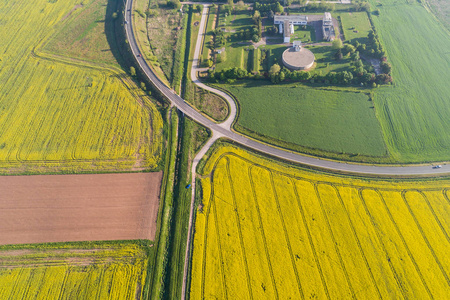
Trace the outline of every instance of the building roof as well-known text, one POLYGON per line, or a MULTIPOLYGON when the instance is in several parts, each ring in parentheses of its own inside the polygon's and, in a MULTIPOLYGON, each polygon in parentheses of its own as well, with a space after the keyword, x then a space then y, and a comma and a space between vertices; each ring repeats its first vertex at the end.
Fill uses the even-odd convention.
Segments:
POLYGON ((289 26, 289 21, 287 20, 284 21, 284 25, 283 36, 286 37, 290 37, 291 33, 290 24, 289 26))
POLYGON ((332 20, 331 13, 329 12, 325 12, 324 14, 323 21, 323 25, 326 26, 332 25, 332 20))
POLYGON ((274 18, 274 22, 282 22, 286 21, 293 22, 307 22, 307 16, 299 15, 275 15, 274 18))

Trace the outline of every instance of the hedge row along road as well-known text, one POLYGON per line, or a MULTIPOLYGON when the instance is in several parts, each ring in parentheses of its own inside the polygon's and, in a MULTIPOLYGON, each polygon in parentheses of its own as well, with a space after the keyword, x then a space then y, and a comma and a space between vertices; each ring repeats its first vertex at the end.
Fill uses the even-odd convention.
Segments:
POLYGON ((225 98, 230 104, 231 111, 228 119, 220 124, 216 123, 204 116, 186 102, 171 89, 164 84, 154 73, 143 58, 139 49, 133 32, 131 19, 132 15, 132 0, 127 0, 126 7, 125 25, 127 37, 132 51, 141 69, 160 92, 174 105, 181 111, 195 121, 208 128, 212 131, 214 139, 224 137, 252 149, 266 154, 292 162, 333 171, 353 173, 362 175, 409 176, 417 175, 428 176, 441 175, 450 173, 450 164, 444 165, 440 168, 433 168, 429 165, 386 166, 349 163, 329 160, 313 157, 291 152, 287 150, 268 145, 236 133, 231 130, 231 125, 236 115, 236 105, 231 97, 220 91, 200 83, 195 74, 201 45, 201 36, 203 33, 206 20, 208 4, 204 6, 197 43, 194 56, 193 68, 191 75, 194 82, 201 87, 218 94, 225 98))

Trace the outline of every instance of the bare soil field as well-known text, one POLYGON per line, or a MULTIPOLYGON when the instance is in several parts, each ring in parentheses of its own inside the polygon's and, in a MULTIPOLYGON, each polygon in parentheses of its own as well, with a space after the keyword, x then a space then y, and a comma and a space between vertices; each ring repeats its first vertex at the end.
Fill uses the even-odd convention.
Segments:
POLYGON ((162 172, 153 173, 62 175, 13 176, 0 176, 0 244, 13 244, 55 242, 101 240, 146 239, 154 240, 155 234, 162 172))

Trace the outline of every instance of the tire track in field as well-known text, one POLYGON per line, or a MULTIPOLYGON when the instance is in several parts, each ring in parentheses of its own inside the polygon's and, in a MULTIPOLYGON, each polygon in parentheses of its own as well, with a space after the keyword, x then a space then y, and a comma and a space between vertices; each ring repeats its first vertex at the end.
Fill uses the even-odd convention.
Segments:
POLYGON ((204 293, 206 270, 206 263, 207 241, 207 237, 209 218, 212 209, 213 210, 216 233, 218 243, 219 261, 222 279, 222 285, 223 291, 225 295, 225 299, 227 299, 227 292, 225 279, 224 275, 222 250, 221 246, 219 230, 217 219, 216 207, 214 199, 215 198, 214 191, 214 182, 215 168, 210 176, 211 188, 211 192, 209 202, 207 209, 205 213, 205 224, 203 253, 202 266, 201 291, 201 298, 205 299, 204 293), (212 208, 213 204, 215 206, 212 208))
MULTIPOLYGON (((448 242, 450 243, 450 238, 447 232, 443 226, 434 210, 430 203, 428 198, 423 191, 419 190, 415 190, 420 194, 421 194, 425 201, 426 201, 427 205, 431 212, 434 218, 441 230, 445 236, 448 242)), ((443 192, 444 193, 445 189, 443 192)), ((445 198, 445 195, 444 196, 445 198)))
POLYGON ((435 299, 434 298, 417 264, 406 242, 404 237, 401 232, 390 211, 382 194, 377 190, 375 190, 378 194, 381 200, 390 220, 394 226, 399 237, 400 237, 401 241, 407 252, 409 257, 413 264, 417 273, 423 284, 428 294, 431 299, 435 299))
POLYGON ((438 266, 448 285, 450 286, 450 282, 449 278, 442 265, 434 251, 433 248, 430 243, 423 230, 423 229, 411 208, 406 198, 406 193, 409 191, 403 190, 401 193, 402 199, 405 204, 417 227, 422 237, 430 251, 435 261, 438 266))
MULTIPOLYGON (((60 292, 57 299, 62 299, 62 296, 64 292, 64 288, 67 281, 68 275, 70 271, 70 268, 67 268, 65 274, 64 272, 64 277, 61 285, 60 292)), ((114 277, 114 272, 112 275, 111 283, 114 277)))
POLYGON ((373 285, 378 293, 379 299, 382 299, 382 296, 375 279, 364 252, 362 248, 361 243, 358 237, 356 232, 355 227, 351 219, 347 209, 344 204, 343 200, 339 191, 334 185, 330 185, 335 191, 340 203, 344 210, 346 215, 354 237, 361 255, 363 257, 365 265, 370 275, 371 280, 373 285))
POLYGON ((239 214, 237 205, 236 200, 235 190, 234 189, 230 171, 230 161, 228 157, 225 157, 226 161, 226 173, 230 186, 233 202, 235 214, 236 222, 238 229, 240 243, 246 274, 246 278, 250 299, 253 299, 253 295, 251 287, 250 276, 248 265, 243 238, 242 233, 242 229, 241 227, 239 214))
POLYGON ((254 166, 255 165, 251 165, 248 169, 248 173, 250 184, 251 189, 254 201, 255 207, 257 211, 258 219, 261 230, 260 232, 262 237, 267 261, 269 269, 269 274, 271 278, 272 285, 275 293, 275 299, 279 299, 278 291, 277 290, 273 271, 268 248, 264 229, 260 211, 255 189, 253 178, 252 174, 251 173, 254 166))
MULTIPOLYGON (((220 234, 218 225, 217 209, 215 201, 214 201, 209 205, 214 205, 214 210, 213 208, 216 233, 217 239, 220 264, 221 275, 222 279, 222 286, 223 292, 225 297, 223 298, 227 299, 227 289, 226 285, 225 276, 224 264, 222 248, 220 238, 220 234)), ((204 279, 203 277, 202 289, 202 297, 204 300, 204 279)), ((205 244, 205 254, 203 263, 207 262, 206 261, 206 242, 205 244)), ((207 229, 206 231, 205 229, 205 237, 206 235, 207 229)))
POLYGON ((23 271, 24 273, 24 268, 21 268, 18 275, 16 275, 16 276, 13 288, 11 289, 10 294, 8 298, 9 299, 13 299, 12 297, 14 294, 18 284, 20 281, 20 276, 21 278, 23 271))
POLYGON ((374 217, 372 215, 369 210, 362 194, 363 191, 367 189, 368 190, 372 190, 378 194, 378 191, 374 189, 368 188, 361 188, 359 189, 358 190, 358 194, 366 213, 368 216, 370 220, 375 233, 376 233, 377 239, 381 246, 388 262, 388 264, 396 282, 398 286, 399 287, 403 297, 403 299, 408 299, 406 292, 401 280, 394 267, 391 260, 388 258, 390 257, 385 245, 384 244, 381 237, 378 229, 377 228, 374 217))
MULTIPOLYGON (((103 281, 105 272, 105 268, 101 268, 100 276, 99 278, 99 282, 98 286, 103 286, 103 281)), ((100 300, 101 300, 100 297, 101 293, 99 288, 98 290, 97 288, 96 293, 95 299, 100 300)))
POLYGON ((357 299, 347 271, 338 247, 336 239, 332 231, 331 225, 330 223, 321 199, 320 194, 318 190, 318 185, 324 183, 320 183, 316 182, 315 184, 314 182, 314 189, 321 208, 323 214, 326 221, 327 227, 333 242, 336 253, 339 259, 340 264, 343 271, 349 288, 351 292, 352 296, 353 299, 357 299))
POLYGON ((324 276, 318 257, 312 238, 312 236, 308 226, 303 208, 302 204, 301 206, 301 201, 299 196, 297 187, 295 183, 295 178, 291 177, 289 178, 292 184, 295 196, 296 196, 297 204, 301 214, 303 223, 306 230, 306 231, 311 249, 313 253, 315 262, 320 276, 322 285, 326 294, 327 298, 331 300, 324 276))
POLYGON ((293 268, 297 283, 300 294, 302 299, 305 299, 303 292, 303 291, 299 277, 291 245, 286 227, 279 200, 278 194, 277 194, 275 186, 273 177, 273 173, 269 170, 268 169, 273 194, 276 201, 277 206, 277 210, 280 218, 287 245, 289 251, 291 262, 293 268))

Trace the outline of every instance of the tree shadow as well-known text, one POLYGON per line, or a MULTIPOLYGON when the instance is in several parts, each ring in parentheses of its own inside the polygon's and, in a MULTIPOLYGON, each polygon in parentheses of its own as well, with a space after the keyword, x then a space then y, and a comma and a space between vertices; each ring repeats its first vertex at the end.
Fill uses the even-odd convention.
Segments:
POLYGON ((125 46, 125 38, 123 24, 123 18, 121 12, 123 8, 123 1, 119 0, 109 0, 107 4, 106 13, 104 21, 105 26, 104 28, 108 44, 110 45, 111 52, 121 68, 125 71, 128 69, 127 59, 126 59, 124 54, 126 53, 125 46), (117 12, 116 13, 120 16, 113 19, 113 13, 117 12))

